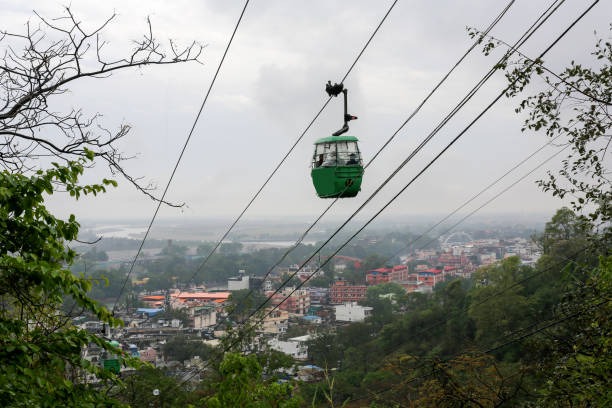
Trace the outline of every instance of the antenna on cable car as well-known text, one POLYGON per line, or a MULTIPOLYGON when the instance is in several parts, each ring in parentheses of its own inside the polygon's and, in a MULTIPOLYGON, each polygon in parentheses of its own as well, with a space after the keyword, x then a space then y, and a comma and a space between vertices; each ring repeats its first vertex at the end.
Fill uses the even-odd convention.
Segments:
POLYGON ((332 136, 337 136, 341 135, 345 133, 349 130, 348 121, 357 119, 357 117, 347 113, 347 97, 348 89, 344 88, 343 83, 337 84, 337 83, 332 85, 330 80, 326 85, 326 91, 330 97, 332 96, 337 97, 341 93, 343 93, 344 99, 344 122, 343 127, 339 130, 333 133, 332 136))

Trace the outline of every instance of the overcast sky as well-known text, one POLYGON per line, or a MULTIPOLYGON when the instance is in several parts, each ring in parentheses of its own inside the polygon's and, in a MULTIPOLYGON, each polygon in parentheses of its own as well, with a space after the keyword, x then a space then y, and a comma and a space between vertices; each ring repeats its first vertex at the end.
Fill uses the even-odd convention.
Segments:
MULTIPOLYGON (((166 198, 187 204, 183 209, 162 208, 159 218, 234 217, 238 215, 326 101, 325 82, 339 82, 389 7, 392 1, 252 0, 166 198)), ((71 9, 86 26, 93 27, 115 11, 119 15, 103 33, 109 44, 109 53, 122 51, 147 30, 146 17, 150 16, 157 39, 171 38, 184 44, 194 40, 206 45, 201 65, 196 63, 125 71, 107 79, 83 80, 57 106, 68 103, 90 113, 101 112, 105 126, 113 128, 124 122, 132 126, 131 134, 121 143, 126 154, 137 156, 125 165, 133 176, 158 184, 161 193, 175 164, 244 3, 240 1, 159 1, 71 0, 71 9)), ((400 0, 344 84, 349 90, 349 111, 360 118, 352 123, 349 134, 357 136, 366 163, 402 123, 471 44, 465 27, 485 28, 508 1, 474 0, 458 1, 400 0)), ((520 132, 522 119, 513 110, 519 100, 503 100, 484 116, 458 143, 386 210, 385 214, 447 214, 546 142, 543 135, 520 132)), ((423 109, 367 169, 359 197, 338 202, 328 217, 336 220, 353 212, 452 108, 496 60, 475 50, 423 109)), ((317 198, 310 179, 309 164, 314 140, 338 129, 342 123, 342 100, 334 99, 247 213, 246 217, 308 215, 320 214, 330 201, 317 198)), ((503 88, 505 79, 499 73, 365 209, 362 216, 370 216, 391 198, 503 88)), ((151 217, 156 205, 119 178, 120 187, 103 196, 74 202, 60 197, 51 201, 54 210, 87 218, 151 217)), ((551 51, 545 62, 556 71, 573 59, 587 62, 596 37, 594 30, 608 38, 612 1, 602 1, 551 51)), ((551 213, 563 203, 539 191, 534 181, 545 173, 540 170, 487 207, 486 212, 551 213)), ((60 16, 65 2, 40 0, 28 1, 0 1, 3 12, 2 29, 21 31, 27 19, 34 19, 32 9, 49 18, 60 16)), ((518 0, 493 32, 494 36, 513 43, 551 2, 547 1, 518 0)), ((521 50, 535 57, 589 5, 590 1, 570 0, 521 50)), ((555 151, 548 147, 465 210, 470 211, 538 165, 555 151)), ((107 176, 102 167, 92 170, 86 180, 107 176)))

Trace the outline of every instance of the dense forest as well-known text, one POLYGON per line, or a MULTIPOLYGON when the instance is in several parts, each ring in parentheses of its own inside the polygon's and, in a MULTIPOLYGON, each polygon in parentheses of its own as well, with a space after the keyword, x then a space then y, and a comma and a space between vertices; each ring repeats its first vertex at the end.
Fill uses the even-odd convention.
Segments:
MULTIPOLYGON (((522 266, 517 258, 508 258, 499 264, 482 268, 469 280, 456 280, 438 285, 431 296, 416 294, 389 299, 369 299, 365 302, 375 307, 375 314, 365 323, 355 324, 320 337, 312 342, 310 350, 313 362, 334 371, 333 387, 327 382, 300 388, 310 398, 318 387, 323 387, 328 395, 332 393, 337 404, 347 401, 365 401, 381 406, 514 406, 537 402, 543 405, 581 406, 588 403, 606 407, 612 400, 609 374, 612 362, 609 352, 610 331, 612 259, 604 255, 609 251, 588 240, 588 223, 568 209, 561 209, 538 238, 544 252, 536 267, 522 266)), ((317 393, 322 403, 325 393, 317 393)))

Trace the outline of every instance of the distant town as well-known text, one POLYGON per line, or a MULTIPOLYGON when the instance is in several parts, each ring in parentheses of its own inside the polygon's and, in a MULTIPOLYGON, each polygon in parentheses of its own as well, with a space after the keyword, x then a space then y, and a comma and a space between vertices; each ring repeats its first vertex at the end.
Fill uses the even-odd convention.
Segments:
MULTIPOLYGON (((271 268, 267 266, 256 273, 242 260, 241 269, 229 267, 223 271, 226 280, 181 282, 175 275, 167 287, 155 287, 150 284, 159 273, 169 272, 178 265, 201 266, 213 247, 211 243, 198 246, 198 242, 186 241, 183 245, 170 240, 158 240, 134 262, 136 238, 120 237, 105 240, 112 249, 108 250, 86 247, 81 261, 74 264, 99 273, 114 273, 116 278, 130 278, 129 291, 113 304, 111 293, 102 299, 124 323, 123 327, 110 328, 95 320, 88 320, 87 316, 79 316, 74 319, 88 330, 105 335, 132 356, 157 366, 171 369, 180 376, 197 382, 197 376, 190 375, 194 368, 202 369, 205 363, 201 352, 177 353, 173 346, 189 344, 192 350, 202 350, 193 345, 212 348, 219 345, 229 327, 244 325, 250 312, 259 312, 250 319, 256 321, 254 343, 284 353, 297 363, 297 375, 306 381, 316 368, 309 364, 308 344, 318 333, 367 319, 373 312, 374 307, 363 304, 370 287, 387 284, 402 290, 405 295, 432 293, 437 285, 453 279, 469 279, 478 268, 493 264, 509 257, 519 257, 522 264, 533 265, 540 256, 540 249, 529 236, 535 232, 534 227, 513 226, 490 229, 474 229, 449 233, 440 236, 412 234, 385 231, 360 238, 338 254, 330 256, 323 251, 304 264, 281 262, 271 268), (236 312, 249 297, 251 301, 239 318, 236 312), (138 272, 129 274, 133 267, 138 272), (117 250, 119 246, 130 249, 117 250), (355 256, 359 251, 365 256, 355 256)), ((274 238, 256 242, 248 237, 243 242, 228 242, 220 246, 219 257, 239 257, 269 254, 276 255, 291 249, 290 241, 274 238)), ((93 346, 84 351, 88 361, 109 368, 117 361, 101 349, 93 346)), ((318 245, 311 243, 300 246, 305 253, 316 251, 318 245)), ((115 370, 127 370, 117 366, 115 370)))

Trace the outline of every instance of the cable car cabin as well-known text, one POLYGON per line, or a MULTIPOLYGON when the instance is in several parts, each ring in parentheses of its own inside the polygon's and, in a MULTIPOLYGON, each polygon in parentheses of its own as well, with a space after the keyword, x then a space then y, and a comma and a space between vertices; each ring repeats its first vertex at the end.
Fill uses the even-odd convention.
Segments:
POLYGON ((360 190, 364 170, 358 146, 358 139, 353 136, 330 136, 316 140, 314 154, 312 162, 311 173, 312 180, 318 196, 321 198, 342 198, 355 197, 360 190))

